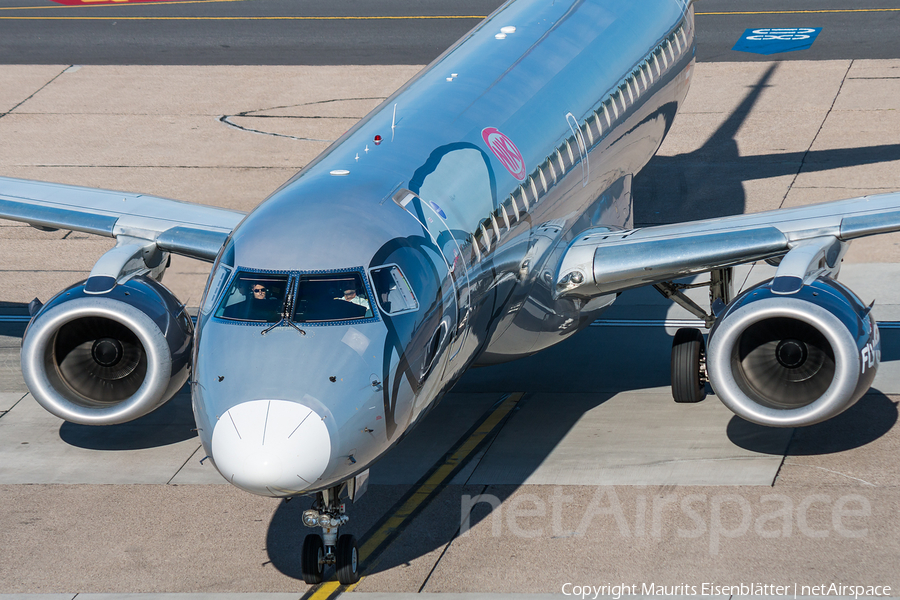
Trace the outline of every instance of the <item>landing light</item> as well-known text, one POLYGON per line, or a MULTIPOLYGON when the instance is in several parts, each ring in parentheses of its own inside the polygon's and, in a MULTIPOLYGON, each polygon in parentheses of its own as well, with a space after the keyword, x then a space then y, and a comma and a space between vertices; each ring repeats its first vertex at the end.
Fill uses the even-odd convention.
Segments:
POLYGON ((315 510, 308 510, 303 512, 302 519, 305 526, 310 527, 314 527, 318 525, 319 517, 319 513, 315 510))

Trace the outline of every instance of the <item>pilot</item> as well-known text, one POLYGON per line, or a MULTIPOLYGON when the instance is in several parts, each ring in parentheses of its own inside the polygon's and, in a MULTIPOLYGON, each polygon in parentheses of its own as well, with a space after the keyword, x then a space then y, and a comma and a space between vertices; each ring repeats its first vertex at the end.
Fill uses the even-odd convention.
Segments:
POLYGON ((278 320, 282 306, 278 298, 272 296, 268 287, 265 283, 257 281, 248 281, 249 297, 238 303, 228 307, 226 317, 249 320, 273 322, 278 320))
POLYGON ((365 297, 359 296, 356 289, 345 289, 343 297, 335 298, 335 300, 342 300, 364 307, 368 311, 370 307, 368 300, 365 297))
POLYGON ((253 297, 253 300, 258 301, 266 300, 267 288, 266 286, 260 283, 255 283, 251 287, 250 291, 253 297))

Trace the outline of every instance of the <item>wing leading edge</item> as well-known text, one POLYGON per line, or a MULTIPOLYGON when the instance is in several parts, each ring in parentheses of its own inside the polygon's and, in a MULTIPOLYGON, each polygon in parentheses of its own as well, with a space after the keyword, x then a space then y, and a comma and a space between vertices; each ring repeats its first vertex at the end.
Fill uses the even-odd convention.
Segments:
POLYGON ((159 250, 207 261, 213 261, 226 238, 244 217, 245 213, 145 195, 18 179, 0 177, 0 218, 24 222, 42 229, 68 229, 118 239, 120 247, 125 239, 130 245, 154 246, 159 250))
POLYGON ((694 274, 788 254, 797 255, 797 260, 783 261, 777 276, 803 280, 817 264, 836 271, 847 244, 851 239, 900 230, 900 193, 890 193, 788 209, 628 230, 613 230, 605 227, 588 229, 571 242, 560 264, 556 279, 556 296, 590 297, 671 280, 694 274))

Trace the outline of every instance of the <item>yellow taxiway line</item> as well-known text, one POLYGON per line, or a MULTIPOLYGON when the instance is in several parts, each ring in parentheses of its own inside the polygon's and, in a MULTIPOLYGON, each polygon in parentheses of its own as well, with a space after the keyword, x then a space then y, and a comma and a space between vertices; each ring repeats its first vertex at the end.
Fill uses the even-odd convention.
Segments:
MULTIPOLYGON (((391 538, 396 536, 445 485, 463 463, 502 422, 523 396, 523 392, 516 392, 508 395, 459 445, 440 462, 433 467, 431 472, 393 513, 387 517, 374 533, 367 538, 359 549, 359 564, 369 571, 377 565, 377 555, 391 538)), ((353 590, 361 583, 365 575, 358 582, 342 588, 337 582, 331 581, 321 584, 302 598, 306 600, 325 600, 353 590)))

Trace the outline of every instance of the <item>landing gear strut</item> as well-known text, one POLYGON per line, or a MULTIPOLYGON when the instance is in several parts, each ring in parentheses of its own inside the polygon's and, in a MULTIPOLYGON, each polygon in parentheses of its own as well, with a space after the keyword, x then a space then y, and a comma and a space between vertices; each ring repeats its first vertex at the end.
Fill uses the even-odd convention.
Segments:
MULTIPOLYGON (((702 401, 706 396, 705 384, 708 380, 706 369, 706 348, 703 336, 699 329, 691 328, 682 328, 677 331, 673 342, 671 360, 671 383, 673 399, 678 403, 694 403, 702 401)), ((703 320, 706 328, 712 328, 718 315, 724 310, 733 298, 733 268, 712 269, 709 282, 682 284, 667 281, 654 284, 654 288, 667 298, 703 320), (683 293, 683 290, 709 286, 710 312, 706 311, 683 293)))
POLYGON ((341 485, 318 493, 312 508, 304 512, 302 519, 305 526, 312 527, 321 527, 322 534, 315 533, 307 535, 304 541, 301 563, 301 570, 304 581, 309 584, 322 583, 325 565, 334 565, 339 582, 345 585, 356 583, 360 578, 357 540, 350 534, 339 535, 339 528, 348 522, 349 518, 345 513, 345 506, 339 497, 341 485))

